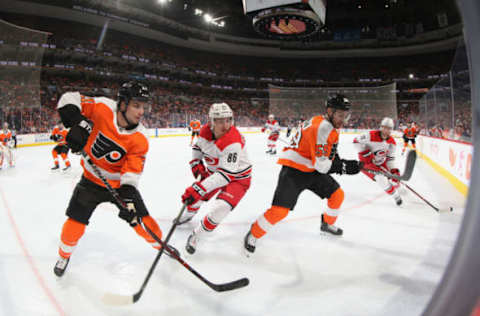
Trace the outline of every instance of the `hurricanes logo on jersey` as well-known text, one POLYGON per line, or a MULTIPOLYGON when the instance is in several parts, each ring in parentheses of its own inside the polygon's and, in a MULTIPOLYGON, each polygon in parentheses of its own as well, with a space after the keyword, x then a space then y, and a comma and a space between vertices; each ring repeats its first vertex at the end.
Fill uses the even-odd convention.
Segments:
POLYGON ((204 156, 205 162, 208 164, 206 165, 214 166, 218 165, 219 159, 214 157, 209 156, 205 154, 204 156))
POLYGON ((378 150, 373 153, 374 155, 374 163, 378 165, 382 164, 386 160, 387 152, 384 150, 378 150))
POLYGON ((122 159, 122 157, 126 154, 125 150, 112 140, 103 135, 100 131, 91 149, 93 156, 98 159, 104 158, 111 163, 115 163, 122 159))

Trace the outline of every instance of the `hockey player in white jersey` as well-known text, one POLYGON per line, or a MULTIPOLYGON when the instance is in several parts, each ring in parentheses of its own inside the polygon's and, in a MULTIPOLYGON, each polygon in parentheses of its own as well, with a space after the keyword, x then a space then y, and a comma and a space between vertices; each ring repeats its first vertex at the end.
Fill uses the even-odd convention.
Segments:
POLYGON ((278 122, 275 118, 273 114, 268 115, 268 119, 265 124, 261 131, 264 132, 267 130, 271 131, 270 132, 267 143, 268 150, 265 152, 268 154, 275 155, 276 153, 276 143, 279 137, 280 130, 281 128, 278 122))
POLYGON ((237 205, 250 187, 252 167, 245 148, 245 139, 233 124, 233 112, 227 103, 216 103, 211 105, 209 112, 209 123, 203 126, 198 139, 192 150, 193 159, 189 162, 193 175, 198 180, 193 185, 187 188, 182 196, 182 201, 188 205, 187 210, 179 220, 179 224, 183 224, 191 220, 204 202, 209 200, 218 193, 209 213, 204 217, 188 238, 186 246, 187 253, 194 254, 199 241, 215 229, 220 223, 237 205))
MULTIPOLYGON (((370 169, 388 172, 395 175, 399 175, 399 170, 395 165, 396 142, 391 135, 394 125, 393 119, 386 117, 381 122, 380 130, 374 130, 363 134, 355 138, 353 142, 359 153, 359 160, 364 163, 364 169, 370 169)), ((363 173, 380 185, 381 188, 388 194, 393 197, 397 205, 402 205, 402 200, 398 192, 398 189, 400 184, 398 180, 390 179, 383 175, 376 175, 362 169, 363 173)))
POLYGON ((3 128, 4 129, 0 129, 0 169, 1 171, 4 161, 4 159, 9 167, 13 167, 15 166, 15 162, 14 155, 12 149, 13 148, 12 133, 8 128, 8 123, 4 121, 3 128))

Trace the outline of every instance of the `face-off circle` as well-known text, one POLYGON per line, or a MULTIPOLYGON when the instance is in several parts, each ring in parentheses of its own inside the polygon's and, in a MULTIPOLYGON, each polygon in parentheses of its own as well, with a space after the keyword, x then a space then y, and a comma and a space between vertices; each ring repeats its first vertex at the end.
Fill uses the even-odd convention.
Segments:
POLYGON ((257 14, 253 18, 253 26, 256 31, 267 38, 278 39, 301 39, 309 37, 317 33, 322 25, 319 17, 313 12, 313 11, 287 7, 285 8, 279 8, 264 10, 257 14))

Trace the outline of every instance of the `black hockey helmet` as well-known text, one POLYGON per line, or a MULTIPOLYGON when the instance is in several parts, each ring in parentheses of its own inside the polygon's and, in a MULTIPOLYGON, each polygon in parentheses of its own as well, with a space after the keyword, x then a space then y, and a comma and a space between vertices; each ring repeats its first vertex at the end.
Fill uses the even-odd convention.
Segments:
POLYGON ((118 101, 124 101, 127 106, 132 99, 142 101, 149 101, 151 97, 148 87, 145 84, 134 81, 130 81, 122 84, 118 92, 118 101))
POLYGON ((351 103, 350 102, 344 95, 340 94, 335 94, 337 95, 328 96, 328 98, 326 102, 326 107, 345 111, 349 111, 351 107, 351 103))

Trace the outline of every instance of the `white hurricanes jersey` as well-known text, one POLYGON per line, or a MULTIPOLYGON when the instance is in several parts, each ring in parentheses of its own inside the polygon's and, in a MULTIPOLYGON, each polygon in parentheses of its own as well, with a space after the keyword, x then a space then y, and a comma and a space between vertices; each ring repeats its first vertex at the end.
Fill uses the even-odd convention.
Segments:
POLYGON ((394 139, 390 136, 385 140, 381 138, 381 133, 379 130, 375 130, 362 134, 355 138, 353 142, 359 153, 359 155, 366 156, 371 153, 374 155, 372 162, 376 165, 380 166, 386 162, 386 166, 390 169, 395 168, 394 164, 396 148, 396 143, 394 139))
POLYGON ((271 131, 271 133, 275 132, 279 132, 281 128, 278 122, 279 121, 273 120, 267 120, 265 124, 265 129, 267 129, 271 131))
POLYGON ((217 188, 224 186, 233 181, 244 179, 251 177, 252 166, 249 159, 245 146, 245 139, 235 126, 232 126, 228 132, 219 139, 215 139, 209 123, 202 127, 198 140, 193 147, 193 159, 204 159, 208 171, 212 174, 201 182, 207 190, 211 191, 217 188))

